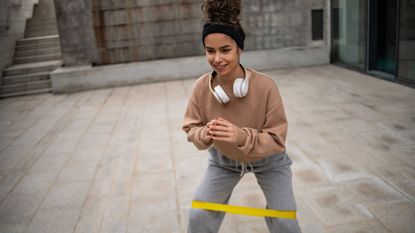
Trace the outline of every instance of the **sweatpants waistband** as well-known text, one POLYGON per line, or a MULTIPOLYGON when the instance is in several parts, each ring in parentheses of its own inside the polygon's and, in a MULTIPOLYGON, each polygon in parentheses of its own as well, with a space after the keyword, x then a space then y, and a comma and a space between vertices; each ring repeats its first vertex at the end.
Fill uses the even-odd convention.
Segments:
POLYGON ((241 177, 244 173, 251 172, 260 172, 267 169, 271 166, 275 168, 276 167, 289 166, 293 163, 286 152, 278 153, 269 156, 263 159, 257 161, 251 162, 243 162, 231 159, 222 154, 216 148, 212 147, 209 149, 210 157, 210 162, 216 165, 227 169, 236 171, 241 173, 241 177))

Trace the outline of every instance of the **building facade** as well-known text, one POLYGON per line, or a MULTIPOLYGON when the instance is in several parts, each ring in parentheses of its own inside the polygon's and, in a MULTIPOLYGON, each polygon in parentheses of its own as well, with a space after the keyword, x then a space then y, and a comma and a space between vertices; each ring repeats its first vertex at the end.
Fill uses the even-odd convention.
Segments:
POLYGON ((331 0, 332 10, 332 27, 331 34, 332 38, 331 55, 331 62, 347 66, 388 80, 415 85, 415 0, 331 0))
MULTIPOLYGON (((25 30, 26 20, 32 16, 33 10, 33 5, 39 1, 37 0, 0 0, 0 71, 2 71, 7 67, 11 65, 13 61, 13 57, 15 50, 15 45, 16 41, 24 37, 25 30)), ((0 77, 2 77, 2 72, 0 72, 0 77)))
MULTIPOLYGON (((202 24, 201 0, 54 0, 63 65, 59 71, 51 74, 52 88, 54 92, 64 92, 118 85, 125 85, 164 80, 195 77, 209 68, 203 58, 203 49, 201 40, 202 24), (85 67, 80 70, 75 67, 85 67)), ((247 34, 242 62, 246 65, 261 70, 334 63, 386 79, 411 85, 415 83, 415 18, 415 0, 242 0, 241 23, 247 34)), ((1 50, 12 51, 9 46, 1 50)))
MULTIPOLYGON (((202 23, 201 0, 126 0, 122 1, 106 0, 77 0, 71 1, 55 0, 62 47, 65 64, 70 65, 89 63, 96 65, 108 64, 202 55, 203 51, 201 40, 202 23)), ((327 46, 327 37, 322 37, 313 41, 311 35, 311 28, 312 10, 319 9, 324 13, 327 6, 327 0, 309 0, 305 1, 297 0, 258 0, 254 1, 242 0, 241 22, 247 33, 246 46, 247 51, 298 47, 305 48, 319 46, 327 46)), ((325 25, 320 25, 322 34, 327 34, 325 25)), ((321 23, 327 21, 321 19, 321 23)))

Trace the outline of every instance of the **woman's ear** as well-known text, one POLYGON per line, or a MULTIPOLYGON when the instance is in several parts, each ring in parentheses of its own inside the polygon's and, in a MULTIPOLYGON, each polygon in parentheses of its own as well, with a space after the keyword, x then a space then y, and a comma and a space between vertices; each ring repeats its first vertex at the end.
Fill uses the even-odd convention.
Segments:
POLYGON ((240 55, 241 55, 243 50, 242 49, 238 47, 237 54, 240 55))

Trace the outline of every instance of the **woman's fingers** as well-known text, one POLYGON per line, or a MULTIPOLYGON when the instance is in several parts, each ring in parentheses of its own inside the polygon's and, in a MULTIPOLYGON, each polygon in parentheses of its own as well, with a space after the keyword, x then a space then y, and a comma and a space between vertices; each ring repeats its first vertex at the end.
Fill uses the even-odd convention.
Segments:
POLYGON ((211 131, 229 131, 229 127, 222 126, 216 125, 214 126, 210 126, 209 129, 211 131))

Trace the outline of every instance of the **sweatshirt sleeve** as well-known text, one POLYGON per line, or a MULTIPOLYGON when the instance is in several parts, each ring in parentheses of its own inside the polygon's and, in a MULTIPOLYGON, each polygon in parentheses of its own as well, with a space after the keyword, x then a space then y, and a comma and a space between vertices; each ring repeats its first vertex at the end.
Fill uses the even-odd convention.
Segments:
POLYGON ((288 125, 282 100, 279 92, 276 86, 274 85, 269 92, 267 101, 266 110, 265 121, 262 129, 260 130, 245 127, 241 128, 247 133, 246 139, 244 144, 237 147, 243 154, 255 159, 261 159, 276 153, 285 152, 285 143, 288 125))
POLYGON ((188 141, 193 143, 199 150, 208 149, 213 142, 206 139, 207 131, 206 122, 203 122, 197 102, 194 94, 196 90, 193 90, 186 109, 184 119, 183 125, 182 129, 187 133, 187 137, 188 141))

